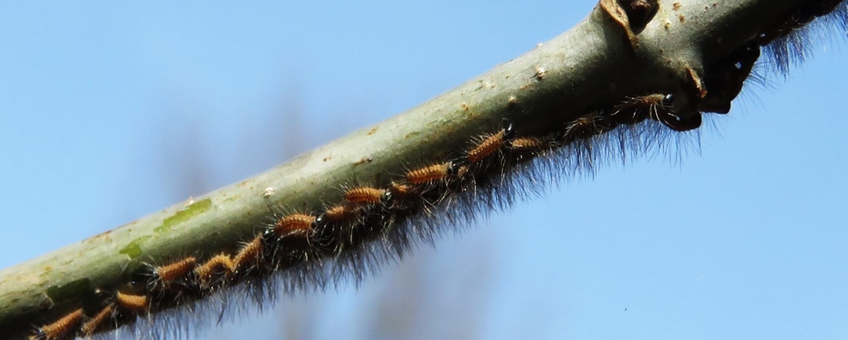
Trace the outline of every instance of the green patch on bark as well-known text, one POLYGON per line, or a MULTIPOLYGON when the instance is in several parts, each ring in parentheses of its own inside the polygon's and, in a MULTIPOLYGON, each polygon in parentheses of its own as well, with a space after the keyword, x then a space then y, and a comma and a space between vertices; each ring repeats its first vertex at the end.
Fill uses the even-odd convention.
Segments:
POLYGON ((158 233, 167 232, 175 225, 187 221, 193 217, 203 213, 212 207, 211 199, 208 198, 201 201, 195 202, 184 209, 177 212, 173 215, 163 220, 162 224, 158 227, 153 230, 158 233))
POLYGON ((124 254, 132 258, 136 258, 142 254, 141 244, 152 236, 143 236, 136 239, 131 242, 126 246, 119 251, 120 254, 124 254))

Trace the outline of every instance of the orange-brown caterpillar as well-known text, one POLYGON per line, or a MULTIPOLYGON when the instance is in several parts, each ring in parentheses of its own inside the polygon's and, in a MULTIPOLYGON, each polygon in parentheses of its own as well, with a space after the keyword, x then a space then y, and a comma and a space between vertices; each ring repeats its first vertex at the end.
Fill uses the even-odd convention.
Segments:
POLYGON ((347 221, 352 218, 356 215, 354 208, 348 205, 344 204, 339 204, 341 205, 336 205, 329 208, 323 213, 323 218, 328 221, 337 223, 340 222, 347 221))
POLYGON ((304 236, 310 233, 317 218, 314 216, 306 214, 292 214, 279 219, 274 226, 274 232, 280 237, 291 235, 295 235, 304 236))
POLYGON ((103 330, 111 319, 115 311, 115 306, 110 303, 104 307, 92 317, 83 324, 80 330, 83 336, 88 337, 99 331, 103 330))
POLYGON ((70 336, 73 335, 77 327, 82 323, 84 315, 82 309, 76 309, 54 322, 39 328, 33 338, 40 340, 54 340, 65 339, 70 336))
POLYGON ((227 277, 233 274, 234 270, 233 262, 230 256, 226 254, 218 254, 196 268, 195 272, 202 286, 205 287, 212 285, 216 278, 227 277))
POLYGON ((552 136, 545 136, 541 137, 518 137, 511 140, 508 147, 510 153, 514 155, 516 161, 522 161, 546 154, 557 147, 556 143, 552 136))
POLYGON ((115 303, 120 307, 134 313, 142 314, 147 312, 150 306, 150 301, 148 297, 144 295, 138 295, 136 294, 124 293, 119 290, 115 296, 115 303))
POLYGON ((190 272, 195 268, 197 261, 193 255, 168 265, 156 267, 152 270, 155 277, 153 281, 163 285, 167 285, 180 279, 190 272))
POLYGON ((402 183, 396 182, 390 182, 388 191, 391 193, 392 197, 407 197, 413 195, 415 190, 413 186, 409 184, 402 183))
POLYGON ((411 208, 418 204, 421 198, 419 195, 419 189, 415 185, 402 182, 394 181, 389 184, 387 191, 391 198, 387 203, 388 207, 389 208, 394 210, 403 211, 411 208))
POLYGON ((511 151, 516 152, 534 151, 543 150, 550 147, 551 140, 544 138, 522 137, 520 138, 516 138, 510 141, 509 146, 511 151))
POLYGON ((613 123, 618 123, 623 122, 629 124, 646 119, 651 119, 662 123, 673 130, 679 132, 691 130, 700 127, 702 120, 700 113, 695 113, 690 117, 685 118, 675 113, 672 108, 671 103, 674 97, 670 94, 658 94, 630 97, 615 108, 616 112, 611 116, 621 116, 614 119, 613 123))
POLYGON ((405 176, 407 181, 411 184, 415 185, 426 184, 430 184, 442 181, 446 181, 455 171, 455 167, 453 162, 444 162, 408 171, 405 176))
POLYGON ((254 238, 251 242, 244 244, 240 251, 236 255, 233 259, 232 263, 234 272, 239 273, 243 272, 255 266, 260 261, 264 247, 261 235, 254 238))
POLYGON ((563 134, 564 143, 569 143, 578 140, 585 140, 597 135, 603 131, 601 122, 603 117, 596 111, 594 111, 579 117, 567 125, 563 134))
POLYGON ((353 205, 376 205, 382 202, 386 193, 386 189, 382 189, 367 187, 359 187, 345 191, 344 197, 347 202, 353 205))
POLYGON ((512 135, 514 131, 511 123, 508 127, 490 135, 483 137, 479 143, 466 153, 466 158, 469 164, 477 164, 489 157, 501 149, 512 135))

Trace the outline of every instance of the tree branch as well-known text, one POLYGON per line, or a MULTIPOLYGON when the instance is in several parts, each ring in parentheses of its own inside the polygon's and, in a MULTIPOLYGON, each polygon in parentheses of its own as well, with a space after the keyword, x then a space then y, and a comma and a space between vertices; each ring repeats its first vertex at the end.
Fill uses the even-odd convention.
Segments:
POLYGON ((558 129, 593 111, 614 106, 630 96, 657 93, 674 94, 674 110, 685 118, 705 110, 708 96, 719 91, 711 91, 709 69, 759 38, 800 6, 811 3, 805 0, 661 1, 656 13, 642 25, 629 9, 614 0, 603 0, 584 21, 565 33, 531 51, 421 105, 377 125, 359 130, 259 175, 186 202, 0 272, 0 332, 5 339, 29 333, 33 320, 55 320, 75 309, 103 301, 98 290, 126 287, 145 263, 165 264, 189 255, 207 258, 220 253, 235 254, 241 241, 250 241, 269 224, 269 205, 284 207, 289 212, 320 212, 328 202, 344 201, 342 187, 355 183, 384 188, 410 169, 451 159, 469 142, 469 138, 502 126, 505 120, 514 125, 518 135, 540 136, 558 129))

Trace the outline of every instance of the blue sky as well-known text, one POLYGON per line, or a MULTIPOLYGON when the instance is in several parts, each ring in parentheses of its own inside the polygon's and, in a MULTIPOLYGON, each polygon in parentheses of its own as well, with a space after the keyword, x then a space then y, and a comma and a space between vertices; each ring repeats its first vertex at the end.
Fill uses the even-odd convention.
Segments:
MULTIPOLYGON (((425 3, 368 2, 320 4, 294 2, 211 5, 205 2, 113 4, 91 2, 4 4, 0 16, 0 185, 5 192, 0 199, 0 268, 4 268, 112 228, 207 191, 244 179, 313 147, 406 110, 536 46, 578 23, 594 5, 594 1, 521 3, 429 1, 425 3)), ((546 198, 520 203, 508 213, 497 214, 469 230, 421 249, 360 286, 281 301, 274 311, 206 330, 203 339, 298 338, 443 338, 651 339, 844 338, 848 335, 848 233, 845 220, 848 116, 843 102, 848 85, 843 42, 824 41, 816 45, 814 58, 787 77, 768 74, 768 86, 746 90, 729 115, 714 120, 718 128, 703 131, 701 153, 690 153, 680 165, 658 158, 602 169, 594 179, 584 179, 551 189, 546 198)))

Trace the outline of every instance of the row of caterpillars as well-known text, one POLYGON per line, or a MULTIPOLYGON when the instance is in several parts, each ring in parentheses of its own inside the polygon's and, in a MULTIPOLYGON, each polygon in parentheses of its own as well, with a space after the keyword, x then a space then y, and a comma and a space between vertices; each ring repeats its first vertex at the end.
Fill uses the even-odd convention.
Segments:
POLYGON ((316 261, 337 255, 347 250, 378 239, 407 218, 437 205, 452 194, 487 181, 486 177, 495 174, 501 175, 511 167, 577 141, 585 142, 620 125, 634 124, 650 119, 662 122, 676 129, 671 120, 671 95, 655 94, 630 98, 612 109, 593 111, 568 124, 558 133, 542 137, 517 136, 510 123, 497 131, 474 139, 476 143, 458 158, 409 170, 399 179, 382 188, 363 186, 345 189, 343 202, 317 213, 299 213, 281 214, 259 235, 242 245, 236 254, 219 254, 203 260, 190 256, 162 266, 153 266, 135 285, 136 289, 116 291, 104 299, 103 305, 93 312, 80 307, 56 321, 38 328, 33 338, 46 340, 65 339, 75 336, 86 337, 134 321, 136 317, 183 304, 237 284, 247 277, 258 277, 308 261, 316 261))

